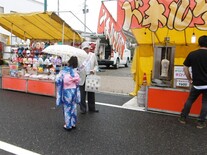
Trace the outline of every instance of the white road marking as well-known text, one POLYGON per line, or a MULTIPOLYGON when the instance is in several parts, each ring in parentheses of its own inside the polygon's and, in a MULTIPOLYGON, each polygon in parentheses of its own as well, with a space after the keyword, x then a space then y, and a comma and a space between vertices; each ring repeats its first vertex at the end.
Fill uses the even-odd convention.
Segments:
POLYGON ((104 103, 96 102, 96 104, 101 105, 112 107, 121 108, 122 109, 126 109, 140 111, 145 111, 145 107, 140 107, 137 105, 137 101, 135 96, 134 98, 133 98, 124 104, 120 106, 121 105, 115 105, 107 103, 104 103))
MULTIPOLYGON (((0 149, 14 154, 17 155, 41 155, 39 154, 34 152, 18 147, 11 144, 5 143, 7 142, 0 141, 0 149)), ((112 107, 124 109, 126 109, 140 111, 145 111, 144 108, 145 107, 138 107, 136 103, 137 103, 136 101, 136 97, 123 104, 124 105, 115 105, 107 103, 96 102, 96 104, 101 105, 112 107)))
POLYGON ((5 143, 7 142, 0 141, 0 149, 14 154, 17 155, 40 155, 40 154, 27 150, 13 145, 11 144, 5 143))
POLYGON ((101 105, 112 107, 121 108, 123 107, 119 105, 115 105, 107 103, 96 102, 96 104, 101 105))

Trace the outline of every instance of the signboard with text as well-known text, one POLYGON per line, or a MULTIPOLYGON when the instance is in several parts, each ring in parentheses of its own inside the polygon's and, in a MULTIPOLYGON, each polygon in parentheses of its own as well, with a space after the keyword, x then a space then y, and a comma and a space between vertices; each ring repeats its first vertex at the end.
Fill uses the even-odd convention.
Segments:
POLYGON ((103 2, 100 9, 98 24, 97 34, 104 34, 109 40, 111 46, 112 44, 113 49, 114 49, 118 52, 122 59, 123 57, 124 51, 126 43, 126 37, 121 28, 119 28, 119 26, 105 6, 103 2))
POLYGON ((184 79, 177 79, 176 82, 176 87, 189 87, 190 85, 188 80, 184 79))
POLYGON ((165 27, 171 30, 174 29, 178 31, 182 31, 187 28, 195 27, 200 30, 207 30, 207 1, 205 0, 149 0, 118 0, 117 13, 117 22, 120 29, 128 30, 135 28, 141 28, 145 27, 154 32, 158 30, 158 28, 165 27))
MULTIPOLYGON (((174 66, 174 87, 177 88, 189 88, 190 86, 189 80, 188 82, 186 75, 185 77, 185 74, 183 70, 183 66, 174 66)), ((190 73, 192 74, 191 67, 190 69, 190 73)))
POLYGON ((183 66, 174 66, 174 79, 187 79, 187 76, 186 78, 185 74, 183 70, 183 66))

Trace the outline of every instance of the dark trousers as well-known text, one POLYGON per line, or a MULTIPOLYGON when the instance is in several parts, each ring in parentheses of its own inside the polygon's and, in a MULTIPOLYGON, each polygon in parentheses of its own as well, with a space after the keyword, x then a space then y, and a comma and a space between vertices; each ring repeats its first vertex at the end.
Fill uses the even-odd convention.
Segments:
POLYGON ((83 86, 80 86, 81 99, 80 108, 81 112, 86 112, 87 110, 86 100, 86 96, 87 96, 88 102, 88 110, 91 111, 95 110, 95 93, 93 92, 86 92, 85 89, 85 82, 83 86))
POLYGON ((198 121, 204 122, 207 115, 207 89, 201 90, 195 89, 192 85, 192 88, 191 88, 189 96, 186 101, 183 110, 182 108, 181 116, 186 118, 189 115, 191 107, 192 107, 192 105, 197 98, 198 98, 201 93, 202 95, 202 107, 200 113, 200 117, 199 115, 198 121))

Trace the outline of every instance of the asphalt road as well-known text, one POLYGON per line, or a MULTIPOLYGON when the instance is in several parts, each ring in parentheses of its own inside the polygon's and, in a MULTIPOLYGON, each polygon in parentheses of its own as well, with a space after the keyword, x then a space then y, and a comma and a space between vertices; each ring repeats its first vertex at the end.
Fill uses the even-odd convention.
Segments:
POLYGON ((124 65, 119 67, 118 69, 114 69, 112 66, 109 68, 105 67, 107 66, 101 65, 99 66, 100 70, 101 71, 96 74, 100 75, 105 76, 110 76, 125 77, 132 77, 131 70, 131 64, 129 64, 129 67, 124 67, 124 65))
MULTIPOLYGON (((103 92, 96 93, 96 103, 102 103, 95 106, 101 111, 98 113, 88 113, 84 115, 80 114, 78 109, 78 123, 76 129, 68 132, 63 129, 63 123, 62 109, 55 107, 55 98, 51 97, 5 90, 0 90, 0 155, 12 155, 11 151, 4 151, 1 141, 14 145, 21 149, 25 149, 43 155, 152 155, 181 155, 186 154, 191 155, 196 154, 206 154, 207 147, 206 143, 207 129, 200 130, 195 128, 195 119, 189 119, 188 124, 184 125, 179 124, 177 120, 177 116, 155 113, 131 110, 123 108, 122 105, 133 98, 127 94, 112 93, 112 88, 118 85, 115 84, 117 78, 120 79, 130 78, 130 68, 119 68, 118 70, 102 67, 103 72, 97 73, 102 77, 116 80, 109 82, 105 81, 106 88, 109 93, 103 92)), ((19 155, 28 155, 28 153, 21 153, 19 155)), ((116 91, 123 88, 119 86, 116 91)))
MULTIPOLYGON (((195 124, 193 119, 189 120, 187 125, 178 124, 177 117, 146 112, 136 111, 110 106, 100 105, 96 105, 100 112, 98 113, 88 113, 84 115, 80 114, 78 109, 78 120, 77 129, 68 132, 63 129, 63 123, 62 108, 54 108, 55 99, 54 97, 42 96, 33 94, 29 94, 12 91, 0 90, 0 142, 4 142, 44 155, 152 155, 181 155, 186 154, 191 155, 196 154, 206 154, 207 147, 206 143, 207 131, 206 129, 200 130, 195 128, 195 124)), ((97 96, 97 101, 106 102, 113 104, 121 105, 129 99, 127 95, 118 95, 99 93, 97 96)), ((0 147, 0 155, 11 155, 8 151, 4 151, 0 147)))
POLYGON ((121 68, 115 69, 112 67, 108 68, 104 66, 99 66, 100 70, 100 72, 97 72, 97 75, 101 76, 101 84, 100 91, 103 92, 118 94, 123 94, 128 95, 132 92, 133 92, 135 84, 133 80, 133 78, 131 72, 131 64, 129 64, 129 67, 120 66, 120 67, 121 68))

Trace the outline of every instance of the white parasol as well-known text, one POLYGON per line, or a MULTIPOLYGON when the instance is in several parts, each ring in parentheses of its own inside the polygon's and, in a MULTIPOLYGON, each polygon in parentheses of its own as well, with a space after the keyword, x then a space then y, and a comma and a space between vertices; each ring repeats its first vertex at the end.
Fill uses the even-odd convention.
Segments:
POLYGON ((83 64, 83 62, 87 59, 88 55, 87 54, 84 50, 68 45, 51 45, 47 47, 42 51, 42 52, 55 55, 61 56, 63 62, 67 62, 70 58, 72 56, 77 56, 78 58, 79 65, 83 64))

